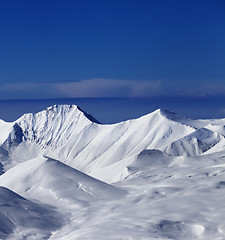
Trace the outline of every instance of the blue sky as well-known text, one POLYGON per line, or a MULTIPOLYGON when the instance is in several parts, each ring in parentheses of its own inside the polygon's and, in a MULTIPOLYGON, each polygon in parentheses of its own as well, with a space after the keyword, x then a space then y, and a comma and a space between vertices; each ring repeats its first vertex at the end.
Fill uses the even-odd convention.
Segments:
POLYGON ((0 2, 0 99, 31 98, 101 97, 113 97, 196 96, 225 96, 225 0, 191 0, 187 1, 173 0, 101 0, 56 0, 40 1, 11 0, 0 2))

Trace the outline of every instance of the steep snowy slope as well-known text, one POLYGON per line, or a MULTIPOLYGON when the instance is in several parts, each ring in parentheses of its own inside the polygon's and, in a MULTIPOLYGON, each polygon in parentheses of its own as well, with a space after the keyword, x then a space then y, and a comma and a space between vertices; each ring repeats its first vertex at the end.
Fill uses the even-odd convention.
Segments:
POLYGON ((50 145, 53 147, 57 147, 62 145, 70 138, 71 134, 77 135, 81 130, 97 121, 92 117, 86 113, 80 110, 78 106, 72 105, 62 105, 56 106, 57 105, 50 107, 43 111, 36 114, 26 114, 16 121, 23 131, 23 135, 24 139, 33 142, 37 143, 44 147, 50 145))
POLYGON ((51 237, 51 232, 61 228, 64 223, 64 216, 56 212, 52 207, 45 205, 41 205, 30 201, 26 199, 6 188, 0 186, 0 239, 7 239, 12 234, 14 239, 45 239, 51 237))
POLYGON ((224 139, 224 137, 216 132, 213 132, 205 128, 200 128, 194 132, 174 142, 166 148, 166 152, 172 155, 179 156, 190 156, 199 155, 207 151, 213 147, 222 140, 224 139))

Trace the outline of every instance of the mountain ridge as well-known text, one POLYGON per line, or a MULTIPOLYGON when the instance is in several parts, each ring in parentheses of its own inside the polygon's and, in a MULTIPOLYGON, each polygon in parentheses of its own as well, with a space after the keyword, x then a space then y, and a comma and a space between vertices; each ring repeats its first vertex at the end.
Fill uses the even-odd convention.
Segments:
MULTIPOLYGON (((175 156, 179 156, 198 155, 206 152, 223 140, 224 136, 212 130, 199 130, 211 124, 223 122, 223 119, 219 120, 194 120, 182 117, 176 114, 163 109, 158 109, 153 112, 139 118, 113 124, 101 124, 93 117, 75 105, 53 105, 42 111, 35 114, 28 113, 22 116, 10 125, 9 135, 2 145, 2 146, 8 153, 5 159, 8 158, 8 165, 4 168, 7 169, 24 160, 17 156, 21 156, 22 151, 27 160, 37 157, 39 153, 46 155, 54 159, 58 159, 62 162, 85 173, 104 181, 108 181, 112 178, 111 174, 104 174, 104 169, 115 166, 119 161, 123 166, 128 164, 142 151, 146 149, 156 149, 175 156), (211 137, 211 141, 206 140, 209 133, 211 137), (30 151, 31 145, 37 151, 30 151), (204 133, 202 137, 199 133, 204 133)), ((6 161, 1 160, 3 165, 7 165, 6 161)))

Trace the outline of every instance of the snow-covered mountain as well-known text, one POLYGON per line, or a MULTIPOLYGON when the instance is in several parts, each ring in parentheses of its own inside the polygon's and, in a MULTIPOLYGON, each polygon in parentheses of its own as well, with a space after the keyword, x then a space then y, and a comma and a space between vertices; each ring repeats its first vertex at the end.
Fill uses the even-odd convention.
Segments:
MULTIPOLYGON (((103 176, 105 169, 113 168, 120 162, 125 164, 131 160, 144 149, 158 149, 176 156, 185 155, 189 156, 198 155, 207 151, 224 139, 221 131, 217 128, 213 131, 212 126, 219 123, 221 127, 225 125, 225 120, 192 120, 181 118, 174 114, 164 110, 159 110, 137 119, 110 125, 104 125, 100 124, 92 117, 74 105, 63 105, 59 106, 52 106, 43 111, 36 114, 26 114, 13 123, 2 123, 4 133, 1 138, 3 155, 5 158, 9 156, 8 162, 5 160, 1 162, 8 168, 23 161, 36 157, 41 153, 67 164, 88 174, 103 180, 110 181, 109 175, 103 176), (207 130, 207 126, 212 128, 207 130), (30 148, 37 149, 31 151, 30 148)), ((115 179, 114 173, 112 177, 115 179)))
MULTIPOLYGON (((35 114, 25 114, 16 121, 9 123, 0 120, 0 190, 2 197, 0 201, 0 220, 2 224, 0 228, 0 238, 27 239, 61 239, 153 239, 157 238, 168 239, 191 239, 224 236, 223 231, 225 223, 221 225, 212 218, 215 228, 205 221, 211 210, 206 210, 200 206, 201 212, 205 217, 195 215, 191 217, 201 217, 195 221, 189 217, 185 218, 182 209, 183 203, 187 208, 193 204, 194 194, 199 188, 201 197, 197 199, 206 198, 205 189, 211 178, 210 186, 213 192, 217 189, 223 189, 223 162, 225 150, 225 119, 194 120, 182 117, 168 111, 160 109, 140 118, 109 125, 102 124, 89 114, 74 105, 55 105, 35 114), (34 217, 44 222, 46 218, 54 216, 47 231, 34 221, 31 226, 22 224, 18 219, 19 212, 13 210, 20 207, 25 222, 31 222, 30 217, 37 213, 34 217), (173 201, 180 205, 180 210, 173 216, 173 201), (151 218, 147 217, 145 208, 152 209, 151 218), (62 221, 53 220, 56 216, 61 216, 62 221), (115 225, 119 218, 122 226, 115 225), (44 217, 42 208, 48 209, 44 217), (104 237, 106 233, 110 233, 107 238, 104 237), (141 225, 135 224, 136 219, 141 225), (169 205, 165 207, 166 199, 169 205)), ((216 210, 211 200, 203 206, 216 210)), ((195 200, 195 209, 199 205, 195 200)), ((223 205, 219 201, 218 206, 223 205)))

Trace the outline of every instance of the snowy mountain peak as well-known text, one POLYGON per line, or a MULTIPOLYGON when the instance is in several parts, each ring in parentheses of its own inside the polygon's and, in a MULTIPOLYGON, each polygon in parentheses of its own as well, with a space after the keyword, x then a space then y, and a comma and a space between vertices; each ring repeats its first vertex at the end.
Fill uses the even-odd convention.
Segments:
POLYGON ((25 114, 15 122, 19 122, 25 120, 23 119, 30 120, 34 120, 38 118, 40 119, 44 119, 45 118, 47 120, 55 118, 60 117, 63 119, 68 116, 76 118, 77 117, 80 115, 82 115, 92 122, 99 123, 97 120, 88 113, 84 111, 79 107, 76 105, 55 105, 48 107, 44 110, 40 112, 34 114, 30 113, 25 114))
POLYGON ((168 120, 172 121, 179 122, 179 120, 184 119, 189 119, 181 116, 180 116, 177 114, 173 112, 171 112, 165 109, 163 109, 159 108, 161 109, 156 109, 156 110, 142 117, 142 118, 145 117, 147 118, 148 116, 151 117, 153 116, 158 118, 159 119, 168 120))
POLYGON ((179 114, 169 111, 165 109, 158 109, 160 115, 165 118, 172 121, 178 122, 182 122, 182 120, 184 121, 185 119, 186 121, 190 120, 192 120, 186 117, 180 116, 179 114))
POLYGON ((81 110, 78 106, 74 105, 54 105, 42 111, 35 114, 25 114, 15 122, 20 126, 23 131, 24 139, 40 143, 43 145, 48 145, 54 142, 60 143, 62 139, 66 140, 71 134, 76 133, 83 129, 86 126, 95 123, 99 122, 89 114, 81 110))
POLYGON ((46 111, 51 112, 59 113, 64 114, 70 114, 77 115, 81 114, 83 115, 89 120, 96 123, 101 123, 97 120, 91 115, 87 112, 86 112, 79 107, 80 106, 74 105, 55 105, 48 107, 46 110, 46 111))

